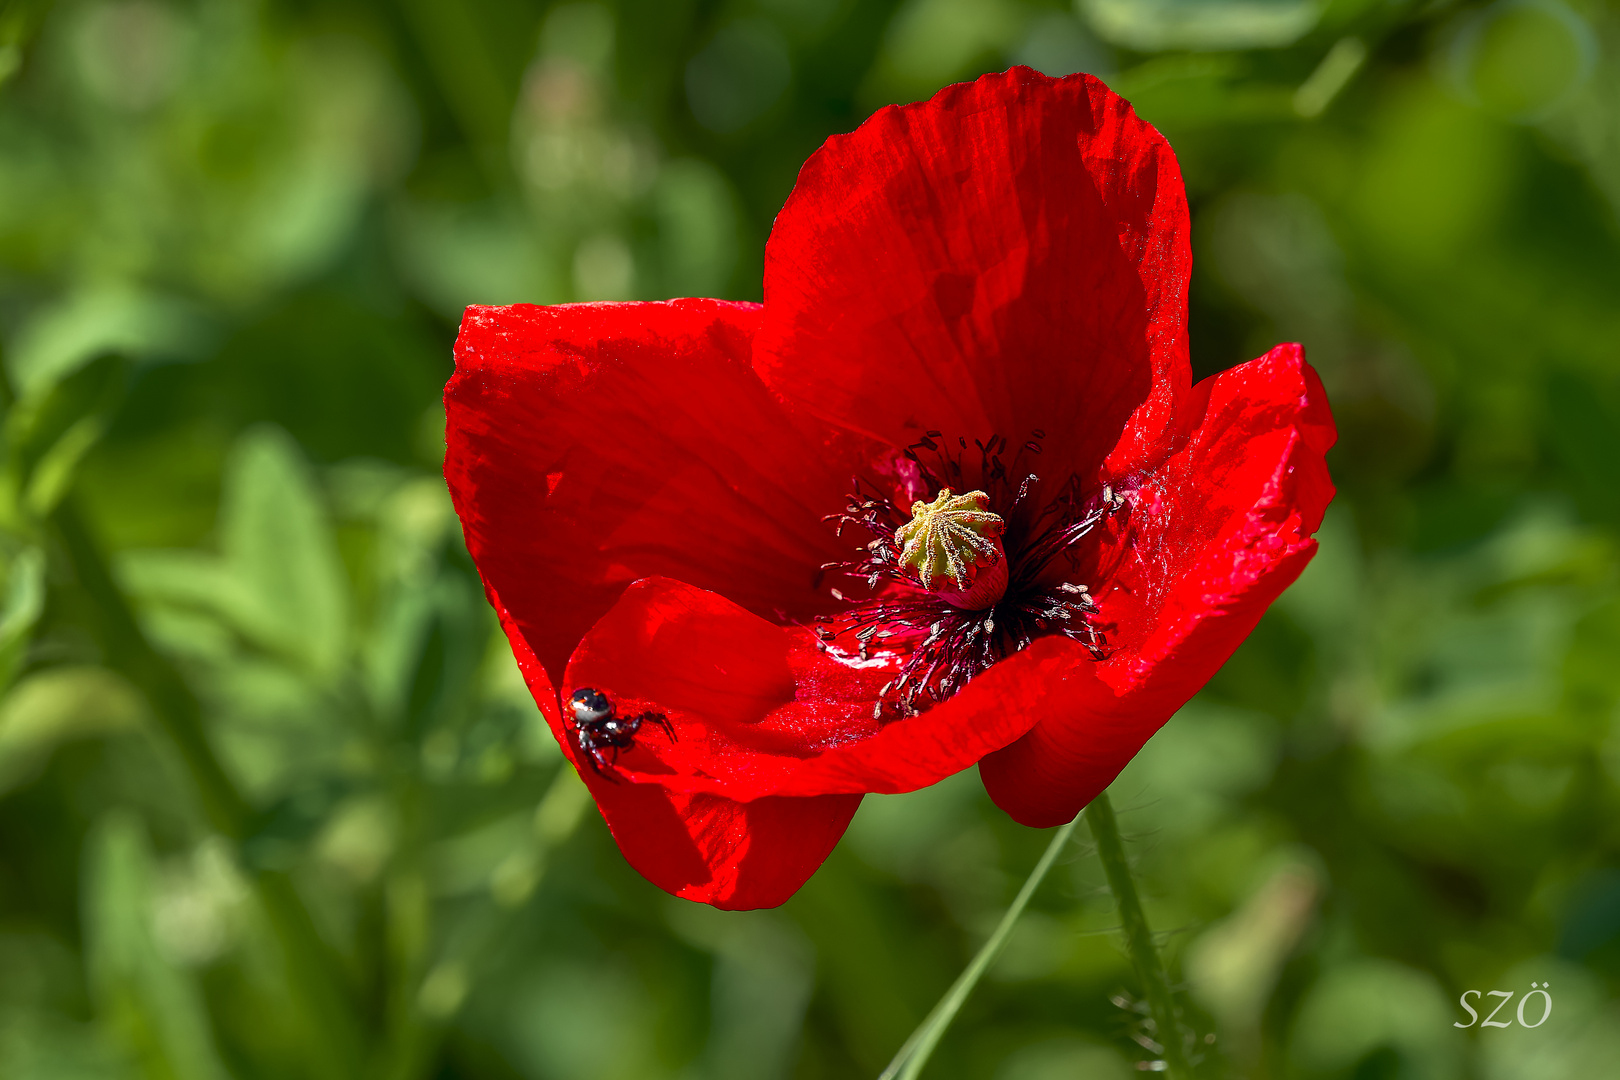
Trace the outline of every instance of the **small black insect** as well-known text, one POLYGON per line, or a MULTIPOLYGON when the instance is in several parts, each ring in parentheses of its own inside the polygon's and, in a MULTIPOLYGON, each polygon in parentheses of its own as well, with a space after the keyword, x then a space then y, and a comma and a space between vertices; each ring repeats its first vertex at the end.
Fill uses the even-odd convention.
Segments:
POLYGON ((630 747, 643 724, 650 723, 661 728, 673 742, 676 735, 664 714, 648 711, 631 716, 619 716, 611 699, 603 692, 594 688, 584 687, 575 691, 570 700, 578 749, 598 774, 606 776, 605 768, 615 763, 620 750, 630 747))

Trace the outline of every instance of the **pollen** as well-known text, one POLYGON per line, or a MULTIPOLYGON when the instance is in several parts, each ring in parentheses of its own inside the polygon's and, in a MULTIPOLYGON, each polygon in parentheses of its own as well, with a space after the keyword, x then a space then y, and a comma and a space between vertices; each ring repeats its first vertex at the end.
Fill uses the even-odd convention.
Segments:
MULTIPOLYGON (((956 494, 947 486, 932 501, 917 500, 911 507, 912 519, 895 532, 895 539, 901 546, 898 562, 913 573, 921 587, 939 593, 967 593, 984 570, 1000 566, 1003 592, 1005 585, 1005 559, 1001 541, 1006 529, 1004 519, 989 511, 989 497, 983 490, 956 494)), ((999 594, 981 606, 988 606, 999 598, 999 594)))

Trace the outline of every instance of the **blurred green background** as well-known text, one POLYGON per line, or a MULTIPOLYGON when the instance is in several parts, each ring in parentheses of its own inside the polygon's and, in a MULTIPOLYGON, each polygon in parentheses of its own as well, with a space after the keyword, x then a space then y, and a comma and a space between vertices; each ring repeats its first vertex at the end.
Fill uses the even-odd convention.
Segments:
MULTIPOLYGON (((982 941, 1047 841, 994 811, 971 772, 911 797, 870 797, 826 867, 781 910, 730 915, 668 898, 628 869, 544 730, 484 602, 438 474, 449 351, 463 304, 704 295, 758 298, 764 238, 806 155, 877 108, 1012 63, 1101 75, 1167 134, 1181 156, 1194 216, 1193 355, 1202 375, 1301 339, 1328 384, 1342 432, 1321 555, 1211 686, 1159 734, 1113 788, 1152 919, 1208 1046, 1206 1076, 1570 1080, 1620 1073, 1620 8, 1595 2, 1404 3, 1394 0, 630 0, 550 6, 523 0, 68 0, 0 4, 0 330, 8 379, 0 500, 0 1077, 204 1080, 300 1077, 763 1080, 874 1076, 982 941), (1464 990, 1524 992, 1548 982, 1553 1016, 1540 1028, 1458 1029, 1464 990)), ((1076 843, 928 1068, 930 1077, 1116 1080, 1144 1060, 1131 975, 1095 856, 1076 843)))

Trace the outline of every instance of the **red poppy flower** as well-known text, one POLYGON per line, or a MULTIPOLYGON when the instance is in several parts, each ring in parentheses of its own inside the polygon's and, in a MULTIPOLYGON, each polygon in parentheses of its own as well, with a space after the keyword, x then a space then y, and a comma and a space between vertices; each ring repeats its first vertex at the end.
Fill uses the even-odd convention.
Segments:
POLYGON ((764 306, 708 300, 467 309, 447 390, 447 476, 472 554, 534 696, 633 866, 673 894, 732 908, 776 905, 793 893, 831 851, 865 793, 913 791, 978 762, 990 796, 1019 822, 1046 827, 1071 819, 1213 673, 1314 553, 1313 533, 1333 492, 1322 457, 1335 436, 1321 384, 1292 344, 1192 386, 1187 355, 1188 214, 1176 160, 1163 138, 1098 81, 1083 75, 1055 81, 1023 68, 945 89, 927 103, 882 109, 852 134, 831 138, 806 164, 766 246, 764 306))

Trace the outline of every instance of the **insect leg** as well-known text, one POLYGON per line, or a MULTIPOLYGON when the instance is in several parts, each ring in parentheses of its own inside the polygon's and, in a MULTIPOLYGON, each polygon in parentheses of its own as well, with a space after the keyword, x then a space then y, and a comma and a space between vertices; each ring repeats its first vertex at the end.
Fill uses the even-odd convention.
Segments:
POLYGON ((663 730, 672 742, 677 741, 673 728, 664 714, 652 712, 646 712, 639 718, 642 722, 651 723, 663 730))
POLYGON ((584 727, 577 729, 576 741, 582 757, 585 761, 596 774, 612 782, 617 782, 616 778, 604 769, 605 763, 602 758, 601 750, 588 730, 584 727))

